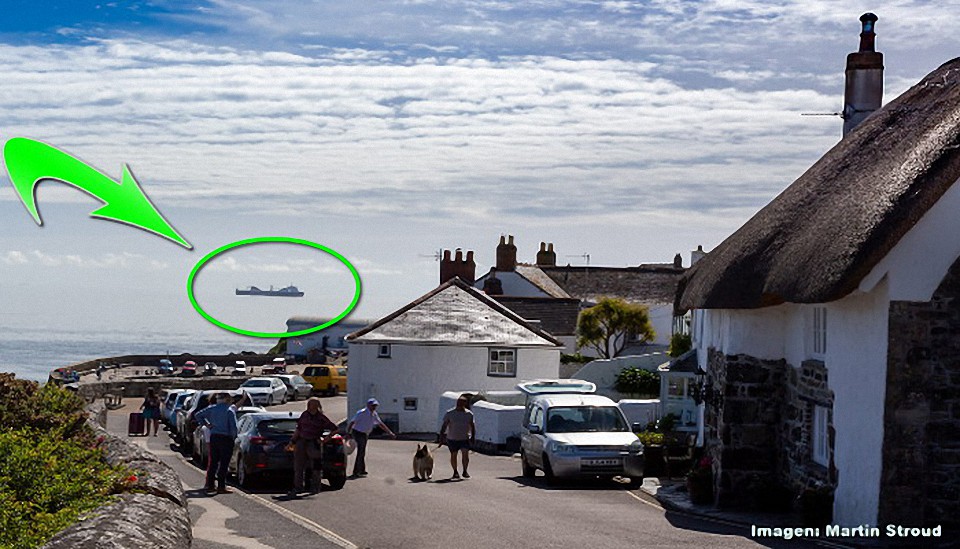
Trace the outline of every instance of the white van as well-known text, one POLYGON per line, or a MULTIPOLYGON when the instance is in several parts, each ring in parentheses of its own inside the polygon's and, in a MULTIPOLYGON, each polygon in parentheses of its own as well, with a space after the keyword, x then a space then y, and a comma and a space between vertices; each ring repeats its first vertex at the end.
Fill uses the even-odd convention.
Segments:
POLYGON ((616 476, 629 477, 631 486, 636 487, 642 483, 644 462, 643 447, 620 408, 609 398, 593 394, 576 394, 549 393, 529 396, 524 417, 525 429, 521 437, 521 460, 523 477, 533 477, 537 469, 542 469, 549 484, 559 477, 612 478, 616 476))

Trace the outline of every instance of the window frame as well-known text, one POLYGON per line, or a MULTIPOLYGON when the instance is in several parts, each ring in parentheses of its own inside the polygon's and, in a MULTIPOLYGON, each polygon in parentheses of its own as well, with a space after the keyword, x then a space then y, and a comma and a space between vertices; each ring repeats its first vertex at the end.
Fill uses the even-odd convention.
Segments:
POLYGON ((827 346, 827 332, 828 320, 827 307, 823 305, 815 305, 810 308, 810 329, 808 341, 810 346, 809 353, 811 358, 816 359, 823 360, 826 354, 827 346))
POLYGON ((488 349, 487 356, 488 360, 487 367, 487 377, 517 377, 517 365, 518 353, 516 348, 492 347, 488 349), (498 355, 497 358, 493 358, 495 353, 510 353, 512 357, 510 361, 505 360, 498 355), (499 365, 503 364, 503 371, 500 371, 500 368, 494 369, 495 364, 499 365))
POLYGON ((830 454, 829 431, 829 416, 830 410, 826 407, 814 404, 812 414, 811 443, 811 459, 816 463, 825 467, 829 467, 830 454))
POLYGON ((392 344, 377 344, 377 358, 392 358, 392 344))

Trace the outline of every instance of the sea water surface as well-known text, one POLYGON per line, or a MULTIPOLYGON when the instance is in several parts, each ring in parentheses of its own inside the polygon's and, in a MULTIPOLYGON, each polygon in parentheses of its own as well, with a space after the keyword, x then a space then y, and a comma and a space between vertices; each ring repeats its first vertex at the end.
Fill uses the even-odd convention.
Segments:
POLYGON ((264 352, 270 349, 277 341, 242 337, 228 332, 193 333, 172 331, 162 332, 155 331, 99 333, 65 330, 48 330, 0 327, 0 372, 14 372, 17 378, 46 381, 51 370, 93 359, 134 354, 169 354, 173 357, 186 352, 197 354, 224 354, 245 351, 264 352))

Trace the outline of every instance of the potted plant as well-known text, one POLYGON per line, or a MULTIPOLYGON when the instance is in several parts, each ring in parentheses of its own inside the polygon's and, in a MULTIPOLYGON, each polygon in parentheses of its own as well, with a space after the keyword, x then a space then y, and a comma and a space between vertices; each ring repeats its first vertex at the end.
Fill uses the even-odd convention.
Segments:
POLYGON ((708 456, 703 456, 687 474, 686 479, 687 492, 692 503, 699 504, 705 504, 712 503, 713 499, 713 482, 712 459, 708 456))

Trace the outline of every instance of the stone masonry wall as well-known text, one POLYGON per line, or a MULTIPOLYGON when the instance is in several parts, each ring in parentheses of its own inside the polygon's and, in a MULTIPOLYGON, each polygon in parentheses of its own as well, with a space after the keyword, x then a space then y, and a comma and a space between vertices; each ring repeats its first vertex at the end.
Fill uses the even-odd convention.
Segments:
POLYGON ((706 433, 709 453, 714 463, 716 503, 721 506, 766 507, 775 486, 781 486, 798 495, 805 487, 832 483, 832 476, 827 468, 812 461, 813 406, 820 405, 832 409, 833 397, 827 386, 827 371, 822 361, 806 361, 797 369, 782 360, 761 360, 745 355, 725 355, 711 348, 708 356, 712 388, 715 396, 706 406, 706 433))
POLYGON ((721 506, 752 506, 756 495, 775 479, 780 414, 780 404, 784 398, 783 381, 786 369, 785 361, 762 361, 746 355, 725 355, 711 349, 708 359, 713 390, 714 399, 706 405, 709 449, 714 465, 716 503, 721 506))
MULTIPOLYGON (((821 406, 828 409, 828 424, 832 432, 833 393, 829 389, 827 382, 827 369, 821 360, 808 360, 803 362, 799 368, 788 367, 785 382, 785 396, 781 410, 779 455, 777 461, 778 469, 777 474, 779 482, 796 493, 800 493, 806 488, 835 485, 835 476, 827 466, 820 465, 813 460, 813 429, 814 407, 821 406)), ((831 437, 831 456, 833 446, 831 437)))
POLYGON ((879 522, 936 526, 941 523, 946 531, 960 529, 960 300, 960 261, 954 264, 929 302, 891 302, 889 313, 889 337, 884 425, 885 429, 879 515, 879 522))
MULTIPOLYGON (((111 435, 98 424, 92 422, 99 436, 103 436, 107 461, 112 465, 124 465, 136 474, 137 480, 127 493, 123 494, 115 501, 94 511, 81 521, 56 534, 42 549, 190 549, 192 542, 192 529, 187 507, 187 501, 180 479, 174 471, 154 455, 127 441, 111 435)), ((91 417, 104 417, 96 410, 91 410, 91 417)))

